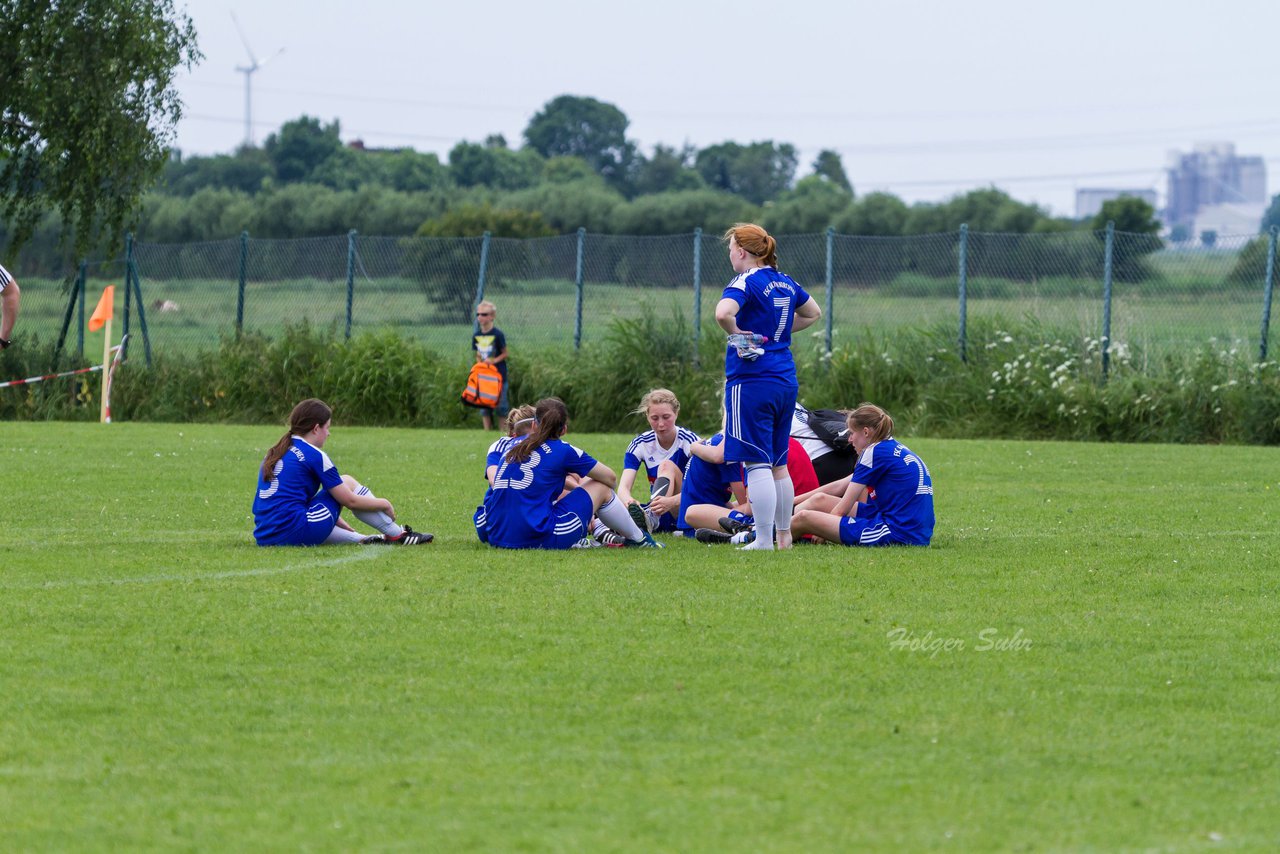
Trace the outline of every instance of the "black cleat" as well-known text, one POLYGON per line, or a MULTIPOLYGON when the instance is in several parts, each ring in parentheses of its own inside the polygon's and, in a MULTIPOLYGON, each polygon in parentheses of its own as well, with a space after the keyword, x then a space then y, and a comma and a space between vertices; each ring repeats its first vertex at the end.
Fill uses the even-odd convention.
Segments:
POLYGON ((402 533, 395 537, 383 537, 386 543, 392 545, 411 545, 428 544, 432 542, 434 538, 433 534, 415 531, 408 526, 404 526, 402 533))
POLYGON ((753 529, 753 524, 739 521, 728 516, 719 519, 719 526, 726 532, 731 535, 738 534, 753 529))
POLYGON ((712 529, 704 528, 700 528, 695 531, 695 539, 699 542, 707 544, 723 544, 728 543, 732 540, 732 535, 728 533, 712 529))

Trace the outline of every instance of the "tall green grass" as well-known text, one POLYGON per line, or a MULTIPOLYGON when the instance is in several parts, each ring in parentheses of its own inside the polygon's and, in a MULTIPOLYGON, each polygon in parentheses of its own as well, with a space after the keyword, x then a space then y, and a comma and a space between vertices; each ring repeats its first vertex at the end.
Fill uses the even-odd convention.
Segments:
MULTIPOLYGON (((984 317, 972 320, 963 354, 947 323, 894 331, 862 329, 828 355, 822 349, 822 331, 800 336, 796 343, 801 401, 813 408, 850 406, 865 400, 877 402, 927 436, 1280 444, 1280 365, 1273 358, 1260 363, 1251 347, 1223 338, 1183 352, 1150 351, 1119 339, 1108 344, 1106 372, 1099 338, 1039 321, 984 317)), ((279 423, 296 400, 315 395, 335 406, 349 423, 392 426, 453 427, 477 420, 458 400, 472 358, 463 346, 442 354, 391 332, 359 334, 350 339, 302 324, 272 338, 256 335, 224 340, 219 350, 193 358, 160 353, 146 369, 140 344, 133 342, 130 361, 119 371, 111 408, 120 420, 279 423)), ((510 400, 518 403, 558 394, 568 403, 580 430, 631 430, 642 422, 631 414, 643 393, 656 385, 672 388, 682 402, 681 421, 707 433, 718 427, 723 376, 723 333, 708 323, 694 345, 683 313, 645 310, 635 317, 614 319, 602 341, 573 348, 512 349, 510 400)), ((100 377, 96 375, 0 390, 0 418, 94 420, 97 416, 100 377)), ((19 377, 46 372, 53 356, 47 346, 12 348, 0 354, 0 372, 19 377)))
MULTIPOLYGON (((0 837, 6 850, 274 849, 693 850, 1264 850, 1275 846, 1280 797, 1271 745, 1277 732, 1274 573, 1278 560, 1275 449, 923 439, 907 417, 900 434, 929 464, 937 490, 938 532, 930 549, 851 550, 825 546, 761 555, 673 540, 663 552, 512 553, 486 550, 469 530, 489 433, 347 427, 341 413, 326 449, 341 468, 393 500, 402 520, 437 533, 437 543, 421 548, 256 549, 250 539, 253 470, 280 427, 189 424, 7 424, 0 434, 0 460, 8 493, 0 551, 0 837)), ((575 433, 574 442, 617 466, 628 436, 575 433)))

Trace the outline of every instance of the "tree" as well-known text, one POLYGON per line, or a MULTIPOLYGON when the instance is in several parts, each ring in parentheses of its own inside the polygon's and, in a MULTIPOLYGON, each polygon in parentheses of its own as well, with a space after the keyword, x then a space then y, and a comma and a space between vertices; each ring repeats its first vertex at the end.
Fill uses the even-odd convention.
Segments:
POLYGON ((259 191, 272 174, 272 168, 263 150, 252 147, 243 147, 233 155, 217 155, 209 157, 196 156, 185 158, 178 152, 174 152, 164 169, 158 190, 176 195, 189 196, 200 190, 213 188, 239 190, 252 194, 259 191))
POLYGON ((695 168, 709 186, 739 195, 757 204, 773 199, 790 187, 798 162, 796 151, 792 145, 763 141, 744 146, 734 142, 727 142, 711 146, 698 152, 695 161, 695 168))
POLYGON ((680 149, 659 144, 654 147, 653 157, 647 158, 640 157, 637 162, 632 186, 638 196, 672 191, 695 190, 705 187, 705 183, 692 166, 696 151, 687 145, 680 149))
POLYGON ((1105 201, 1091 222, 1091 228, 1096 231, 1105 229, 1108 222, 1114 222, 1115 231, 1133 234, 1155 235, 1161 230, 1162 224, 1155 216, 1154 206, 1142 199, 1132 196, 1122 196, 1105 201))
POLYGON ((39 0, 0 0, 0 189, 4 199, 2 213, 12 226, 10 252, 29 240, 44 211, 57 210, 68 232, 61 241, 80 256, 118 234, 162 169, 183 106, 172 83, 178 68, 189 68, 201 58, 191 18, 175 11, 172 0, 86 0, 52 3, 39 0))
POLYGON ((1163 241, 1157 236, 1162 227, 1151 204, 1137 197, 1123 196, 1104 202, 1090 224, 1100 237, 1108 222, 1114 222, 1116 234, 1113 249, 1113 275, 1117 281, 1130 282, 1139 281, 1154 275, 1144 257, 1164 247, 1163 241))
POLYGON ((705 189, 659 193, 642 196, 618 206, 613 212, 611 233, 631 235, 663 235, 688 233, 699 227, 707 233, 718 234, 735 223, 754 219, 759 213, 758 209, 740 197, 720 191, 705 189))
POLYGON ((764 211, 761 222, 771 233, 796 234, 820 232, 833 225, 839 215, 848 209, 853 202, 853 195, 837 184, 817 175, 810 175, 799 181, 794 189, 786 192, 764 211))
POLYGON ((1280 227, 1280 193, 1272 198, 1270 204, 1263 217, 1260 228, 1260 233, 1268 233, 1272 227, 1280 227))
POLYGON ((524 132, 526 143, 544 157, 571 156, 581 157, 600 175, 615 185, 623 180, 635 155, 635 146, 625 138, 629 121, 623 112, 615 106, 589 97, 562 95, 549 102, 530 121, 524 132))
POLYGON ((813 174, 844 190, 852 196, 855 192, 844 170, 840 156, 837 152, 830 150, 821 150, 813 164, 813 174))
POLYGON ((839 232, 854 235, 887 237, 903 235, 910 209, 901 199, 894 195, 882 192, 875 192, 862 197, 836 219, 834 226, 839 232))
POLYGON ((518 152, 507 149, 501 136, 490 136, 483 145, 464 141, 457 144, 449 153, 449 168, 455 182, 462 187, 484 186, 497 189, 514 190, 532 186, 537 183, 543 167, 543 157, 532 149, 524 149, 518 152))
POLYGON ((322 126, 318 119, 304 115, 299 118, 285 123, 279 132, 271 134, 263 145, 275 172, 276 178, 283 183, 303 182, 309 180, 325 161, 341 152, 343 148, 339 134, 339 125, 337 121, 322 126))

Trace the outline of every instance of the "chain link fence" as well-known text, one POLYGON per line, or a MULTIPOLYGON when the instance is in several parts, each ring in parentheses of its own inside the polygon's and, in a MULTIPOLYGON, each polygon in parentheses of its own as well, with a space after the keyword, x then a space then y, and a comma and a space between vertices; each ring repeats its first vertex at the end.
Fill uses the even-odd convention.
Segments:
MULTIPOLYGON (((90 312, 105 284, 126 284, 124 322, 134 349, 140 338, 153 353, 195 353, 240 334, 277 335, 288 326, 305 323, 346 336, 371 329, 411 337, 442 353, 466 350, 477 304, 482 297, 498 305, 498 323, 519 348, 580 347, 605 338, 615 320, 651 312, 661 321, 684 325, 694 337, 707 333, 723 286, 733 275, 720 236, 700 233, 657 237, 595 235, 580 233, 542 239, 381 237, 347 236, 289 240, 249 238, 190 244, 130 243, 125 258, 85 263, 59 280, 23 279, 23 312, 17 331, 82 354, 85 304, 90 312)), ((1150 354, 1225 341, 1266 358, 1276 235, 1221 237, 1212 245, 1166 245, 1153 236, 1106 231, 1033 234, 960 232, 906 237, 865 237, 829 233, 779 236, 779 264, 823 305, 825 317, 798 346, 826 350, 871 334, 887 339, 901 329, 953 324, 962 355, 970 319, 998 317, 1098 339, 1111 347, 1136 347, 1150 354)))

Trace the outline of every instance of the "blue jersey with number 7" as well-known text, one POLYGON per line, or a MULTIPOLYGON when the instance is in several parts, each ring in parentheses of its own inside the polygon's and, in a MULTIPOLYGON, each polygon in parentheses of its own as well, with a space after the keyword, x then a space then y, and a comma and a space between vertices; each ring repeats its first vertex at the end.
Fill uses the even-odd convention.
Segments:
POLYGON ((752 362, 738 357, 736 348, 728 347, 726 351, 726 379, 731 380, 750 377, 772 377, 796 383, 795 363, 790 349, 792 328, 796 310, 810 300, 810 296, 788 276, 772 268, 754 268, 737 276, 725 288, 721 297, 733 300, 740 306, 736 321, 739 329, 765 336, 769 339, 763 344, 764 354, 752 362))

